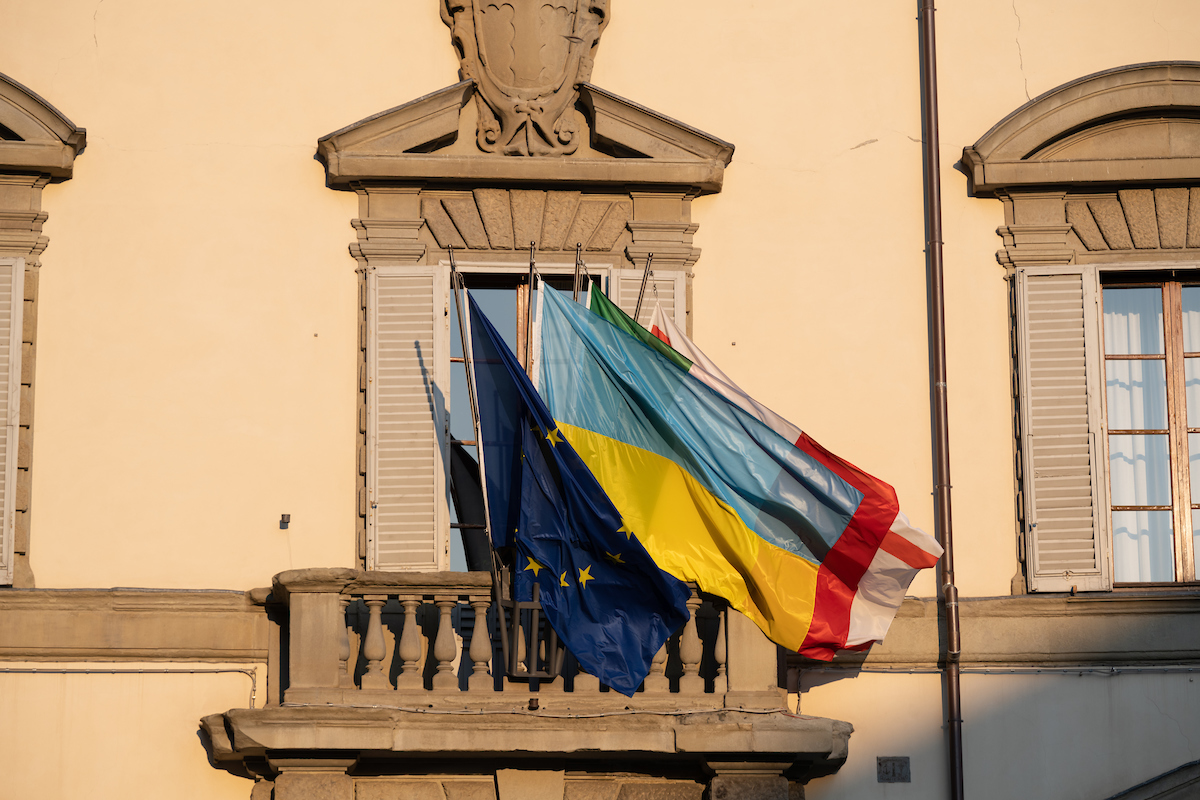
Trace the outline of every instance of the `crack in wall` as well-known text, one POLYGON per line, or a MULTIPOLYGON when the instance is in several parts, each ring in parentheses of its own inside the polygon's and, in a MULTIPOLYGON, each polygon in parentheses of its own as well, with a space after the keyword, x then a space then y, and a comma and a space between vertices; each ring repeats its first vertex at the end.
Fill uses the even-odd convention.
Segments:
POLYGON ((1181 736, 1188 743, 1188 752, 1194 752, 1194 748, 1190 737, 1187 735, 1179 721, 1174 717, 1164 711, 1150 694, 1148 691, 1145 695, 1149 701, 1158 711, 1160 715, 1172 721, 1176 726, 1181 736))
POLYGON ((97 19, 100 8, 104 1, 105 0, 99 0, 96 6, 93 16, 93 38, 95 46, 98 50, 97 19))
POLYGON ((1014 39, 1017 48, 1019 63, 1019 67, 1024 83, 1024 90, 1027 100, 1031 99, 1028 86, 1028 79, 1024 72, 1023 53, 1020 41, 1021 19, 1016 7, 1016 0, 1011 0, 1011 5, 1014 16, 1017 22, 1017 30, 1014 39))

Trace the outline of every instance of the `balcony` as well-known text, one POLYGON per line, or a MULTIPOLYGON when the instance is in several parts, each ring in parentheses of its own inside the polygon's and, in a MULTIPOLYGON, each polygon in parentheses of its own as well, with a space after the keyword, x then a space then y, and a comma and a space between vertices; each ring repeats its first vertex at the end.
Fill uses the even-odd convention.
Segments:
POLYGON ((688 787, 723 781, 757 781, 772 796, 787 797, 787 781, 833 771, 845 758, 849 724, 787 713, 785 692, 778 686, 778 651, 746 617, 692 591, 690 620, 658 653, 642 689, 631 698, 610 690, 578 668, 534 610, 508 608, 501 616, 488 573, 389 573, 334 569, 306 569, 277 574, 269 593, 258 591, 275 631, 269 651, 267 707, 214 714, 203 721, 215 759, 230 768, 247 769, 274 782, 275 800, 287 800, 287 786, 308 780, 340 780, 343 786, 414 779, 417 775, 491 772, 518 765, 531 774, 565 773, 568 765, 589 776, 674 775, 688 787))

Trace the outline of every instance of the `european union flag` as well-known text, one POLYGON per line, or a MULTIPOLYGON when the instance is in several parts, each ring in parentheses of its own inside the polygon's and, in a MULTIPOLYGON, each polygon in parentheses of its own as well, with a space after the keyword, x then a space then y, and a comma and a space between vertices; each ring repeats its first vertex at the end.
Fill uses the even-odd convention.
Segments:
POLYGON ((517 590, 521 599, 529 599, 536 580, 546 619, 586 671, 630 697, 649 672, 652 659, 669 636, 688 619, 686 585, 657 567, 638 540, 626 529, 617 510, 585 464, 566 440, 509 348, 471 298, 470 303, 471 336, 491 526, 496 547, 516 545, 518 563, 514 564, 517 590))

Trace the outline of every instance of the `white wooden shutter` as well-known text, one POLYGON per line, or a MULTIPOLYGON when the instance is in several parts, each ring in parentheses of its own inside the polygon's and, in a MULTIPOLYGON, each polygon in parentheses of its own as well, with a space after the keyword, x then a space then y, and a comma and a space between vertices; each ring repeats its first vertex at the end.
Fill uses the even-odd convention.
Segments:
POLYGON ((0 545, 0 585, 12 585, 14 577, 15 504, 19 426, 23 295, 25 261, 21 258, 0 258, 0 410, 3 414, 4 424, 0 429, 0 545))
POLYGON ((368 276, 368 384, 367 569, 406 571, 441 570, 448 566, 449 520, 446 496, 446 468, 449 444, 445 429, 448 379, 448 342, 447 281, 444 269, 380 266, 368 276))
POLYGON ((1087 269, 1066 274, 1017 274, 1018 346, 1026 558, 1030 591, 1111 590, 1112 586, 1102 414, 1102 380, 1097 301, 1098 281, 1096 270, 1087 269))
MULTIPOLYGON (((652 274, 648 280, 640 314, 637 321, 643 325, 649 324, 656 302, 663 306, 665 313, 673 316, 676 323, 682 330, 687 331, 686 310, 686 273, 679 270, 661 270, 652 268, 652 274)), ((608 296, 623 310, 632 316, 636 308, 638 296, 645 270, 637 269, 613 269, 610 274, 608 296)))

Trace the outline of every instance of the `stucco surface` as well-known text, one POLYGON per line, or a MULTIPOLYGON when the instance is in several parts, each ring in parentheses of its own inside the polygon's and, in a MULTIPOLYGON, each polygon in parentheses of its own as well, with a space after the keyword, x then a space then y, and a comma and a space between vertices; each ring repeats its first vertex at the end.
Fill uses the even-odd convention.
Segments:
POLYGON ((0 671, 0 772, 5 777, 0 797, 57 800, 84 797, 112 800, 153 795, 152 786, 165 786, 170 797, 243 800, 250 795, 251 781, 211 767, 199 731, 199 717, 215 708, 246 707, 250 704, 251 679, 241 672, 188 674, 186 669, 258 669, 259 705, 265 691, 265 665, 132 662, 105 665, 92 662, 3 662, 0 671), (105 669, 146 669, 146 674, 104 674, 105 669), (91 669, 95 674, 56 674, 55 669, 91 669), (18 669, 40 669, 40 674, 5 672, 18 669), (165 669, 181 670, 170 674, 148 672, 165 669))

